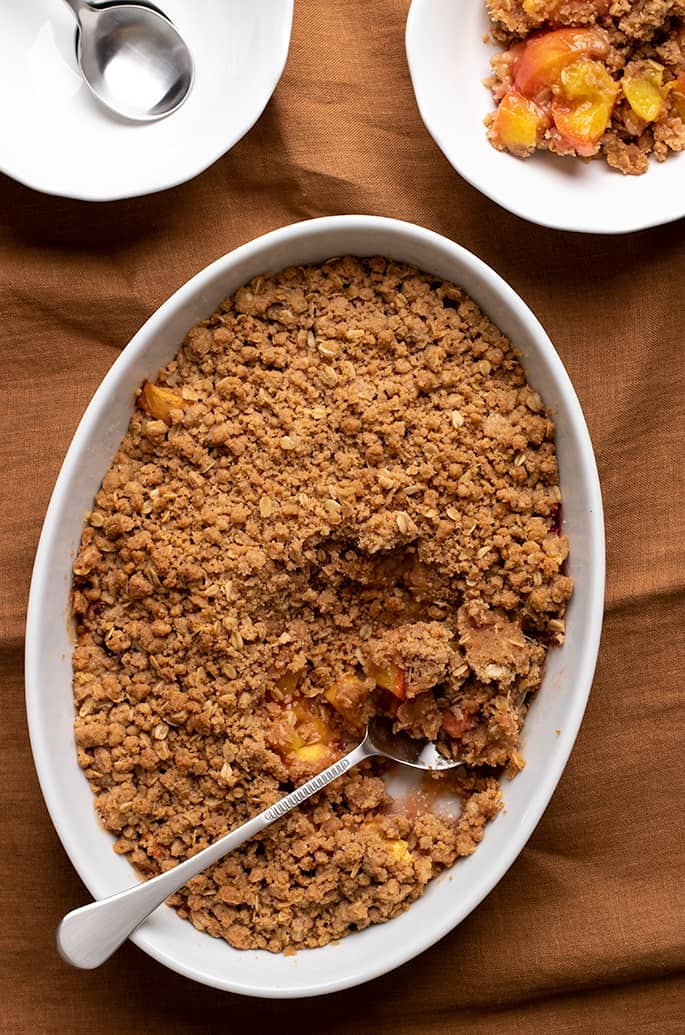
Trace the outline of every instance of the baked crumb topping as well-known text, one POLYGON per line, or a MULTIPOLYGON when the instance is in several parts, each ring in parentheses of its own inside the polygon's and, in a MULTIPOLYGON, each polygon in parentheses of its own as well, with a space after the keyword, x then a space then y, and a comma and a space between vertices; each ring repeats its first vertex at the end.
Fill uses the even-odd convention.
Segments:
POLYGON ((73 609, 78 632, 73 661, 77 751, 105 828, 142 876, 153 876, 217 839, 354 746, 372 713, 393 715, 397 727, 434 740, 468 765, 441 777, 439 784, 462 802, 458 817, 433 809, 426 793, 401 806, 389 798, 380 761, 367 762, 186 885, 170 902, 199 929, 239 947, 281 951, 320 945, 399 914, 440 870, 473 851, 500 805, 499 779, 523 767, 517 741, 530 698, 540 685, 547 648, 563 640, 565 607, 573 585, 563 569, 568 545, 562 533, 553 423, 539 395, 528 384, 511 343, 460 288, 391 260, 345 258, 255 278, 189 334, 175 359, 142 387, 130 426, 95 499, 74 566, 73 609))

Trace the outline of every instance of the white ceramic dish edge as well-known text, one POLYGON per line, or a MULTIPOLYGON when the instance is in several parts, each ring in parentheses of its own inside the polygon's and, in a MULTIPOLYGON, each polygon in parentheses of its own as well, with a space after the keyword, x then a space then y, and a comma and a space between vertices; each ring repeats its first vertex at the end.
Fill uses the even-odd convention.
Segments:
MULTIPOLYGON (((312 220, 273 231, 220 258, 185 284, 148 320, 114 364, 94 396, 74 436, 50 501, 35 561, 27 618, 26 681, 28 722, 35 763, 46 805, 69 857, 93 896, 102 898, 133 883, 131 866, 112 852, 109 834, 89 841, 74 814, 82 815, 91 835, 97 830, 90 791, 76 763, 72 734, 66 734, 64 764, 55 753, 55 724, 73 721, 66 624, 71 560, 79 539, 83 517, 107 467, 102 455, 112 456, 128 423, 134 388, 174 354, 187 328, 210 313, 224 296, 265 269, 276 270, 292 263, 319 261, 334 253, 387 254, 445 276, 437 266, 463 267, 458 281, 477 299, 490 295, 489 315, 511 336, 524 327, 532 345, 544 352, 550 375, 546 401, 553 406, 555 394, 579 446, 575 474, 585 487, 589 534, 582 578, 588 587, 574 614, 584 634, 574 649, 580 652, 561 730, 555 738, 546 730, 549 754, 542 782, 526 789, 525 771, 505 789, 525 800, 490 824, 483 843, 475 853, 432 884, 425 896, 397 919, 351 936, 339 945, 301 952, 291 959, 258 952, 239 953, 225 946, 226 966, 210 974, 201 961, 204 948, 214 954, 215 943, 162 907, 132 938, 155 959, 197 981, 247 995, 286 998, 324 994, 367 981, 397 967, 440 939, 480 903, 519 855, 545 809, 564 768, 582 720, 596 662, 603 610, 604 554, 602 503, 594 456, 580 406, 560 360, 539 323, 519 297, 496 273, 461 247, 428 230, 381 217, 345 216, 312 220), (459 905, 447 910, 441 900, 446 881, 451 881, 459 905), (173 949, 191 940, 197 954, 180 960, 173 949), (46 683, 59 684, 60 676, 70 684, 66 697, 52 694, 46 683), (118 399, 119 415, 103 429, 102 416, 118 399), (506 850, 488 854, 488 844, 504 837, 506 850), (415 923, 421 915, 435 913, 434 902, 440 907, 428 926, 415 923), (99 429, 98 455, 93 458, 93 433, 99 429), (362 951, 364 945, 376 947, 368 959, 362 951), (65 781, 75 792, 65 799, 65 781), (129 386, 122 404, 122 382, 129 386), (253 978, 263 970, 268 980, 253 978)), ((536 714, 540 721, 548 704, 553 705, 556 682, 563 680, 563 669, 545 681, 536 714)))
MULTIPOLYGON (((122 189, 103 188, 100 184, 95 182, 86 189, 56 188, 45 184, 41 176, 17 170, 11 162, 0 160, 0 172, 29 188, 49 196, 66 198, 71 200, 101 203, 129 199, 169 190, 199 176, 239 143, 258 121, 266 108, 281 78, 287 62, 290 44, 294 7, 294 0, 279 0, 283 7, 283 20, 279 27, 280 35, 275 46, 277 57, 270 74, 265 79, 260 89, 261 97, 257 106, 249 111, 233 130, 228 140, 220 139, 214 148, 204 154, 198 165, 175 174, 166 175, 140 189, 131 187, 122 189)), ((132 134, 140 135, 141 130, 160 124, 151 123, 147 127, 131 124, 132 134)), ((106 115, 113 120, 114 127, 122 123, 117 117, 106 115)), ((180 112, 170 116, 168 122, 172 122, 180 112)), ((176 12, 168 10, 168 4, 166 13, 176 16, 176 12)))

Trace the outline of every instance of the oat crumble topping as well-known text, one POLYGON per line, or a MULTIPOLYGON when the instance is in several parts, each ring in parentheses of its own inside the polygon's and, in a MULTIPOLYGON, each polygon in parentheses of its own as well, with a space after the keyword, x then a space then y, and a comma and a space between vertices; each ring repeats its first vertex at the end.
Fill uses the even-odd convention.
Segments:
POLYGON ((78 757, 95 795, 97 812, 116 845, 145 878, 166 870, 267 806, 358 743, 369 714, 382 711, 414 735, 431 737, 469 765, 429 782, 462 800, 458 818, 432 808, 430 792, 403 803, 390 800, 377 759, 365 764, 197 877, 169 901, 198 928, 237 947, 280 951, 317 946, 397 915, 419 896, 432 876, 474 850, 500 807, 499 778, 523 767, 517 741, 530 697, 539 687, 547 648, 562 641, 571 580, 563 571, 568 546, 559 522, 560 499, 552 422, 539 395, 528 385, 512 345, 461 289, 398 262, 348 257, 255 278, 189 334, 175 359, 143 386, 127 432, 88 515, 74 569, 73 608, 78 634, 73 661, 78 757))

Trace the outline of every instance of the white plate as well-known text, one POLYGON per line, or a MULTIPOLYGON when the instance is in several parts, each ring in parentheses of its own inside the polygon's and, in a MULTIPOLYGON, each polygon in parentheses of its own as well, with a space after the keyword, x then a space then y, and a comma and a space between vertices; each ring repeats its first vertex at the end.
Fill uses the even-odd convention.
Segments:
MULTIPOLYGON (((516 858, 542 815, 566 763, 581 721, 594 671, 602 619, 604 576, 604 541, 601 497, 592 448, 580 406, 560 359, 536 318, 511 288, 478 258, 449 240, 411 224, 377 217, 343 216, 312 220, 274 231, 220 258, 179 289, 145 324, 115 362, 91 402, 77 430, 54 489, 37 552, 28 609, 26 645, 26 695, 32 750, 45 801, 64 847, 90 892, 98 899, 135 884, 135 874, 127 860, 112 851, 112 837, 98 825, 91 789, 78 765, 73 730, 71 644, 67 621, 72 567, 86 513, 128 425, 137 387, 174 356, 188 329, 211 314, 222 300, 259 273, 345 254, 390 256, 462 285, 518 347, 531 384, 539 391, 555 416, 565 532, 570 544, 569 572, 575 580, 564 646, 550 652, 542 688, 527 717, 522 747, 527 766, 515 780, 503 784, 504 811, 488 825, 479 849, 431 883, 423 897, 397 918, 318 949, 300 951, 292 958, 263 951, 239 951, 196 930, 166 906, 161 907, 133 934, 133 941, 156 959, 182 974, 215 987, 256 996, 284 998, 317 995, 356 985, 406 962, 452 929, 486 896, 516 858)), ((516 941, 516 931, 502 932, 503 945, 516 941)))
POLYGON ((685 215, 685 153, 670 156, 663 164, 651 159, 649 171, 641 176, 625 176, 609 167, 602 159, 587 163, 542 152, 524 161, 493 148, 486 138, 483 119, 494 106, 490 92, 481 82, 490 72, 489 58, 498 48, 482 41, 490 25, 484 0, 413 0, 406 25, 406 53, 419 111, 429 132, 457 172, 484 194, 518 216, 547 227, 591 233, 625 233, 673 221, 685 215))
POLYGON ((177 185, 199 174, 240 140, 261 115, 282 73, 288 53, 294 0, 160 0, 159 6, 169 15, 188 43, 195 61, 196 80, 186 101, 176 113, 156 123, 138 124, 118 119, 97 102, 81 79, 75 56, 75 18, 62 0, 29 0, 0 4, 0 170, 30 187, 51 194, 93 201, 104 201, 147 194, 177 185))

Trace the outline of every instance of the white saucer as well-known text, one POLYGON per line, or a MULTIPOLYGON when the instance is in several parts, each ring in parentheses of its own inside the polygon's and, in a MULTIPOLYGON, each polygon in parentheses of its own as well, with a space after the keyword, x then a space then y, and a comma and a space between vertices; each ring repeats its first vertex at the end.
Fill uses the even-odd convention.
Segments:
POLYGON ((34 0, 0 5, 0 171, 39 191, 85 200, 104 201, 147 194, 177 185, 199 174, 243 137, 261 115, 282 73, 288 53, 294 0, 158 0, 158 5, 172 19, 187 41, 196 65, 196 79, 188 99, 176 113, 156 123, 143 124, 120 121, 99 104, 82 81, 75 59, 75 19, 62 0, 34 0))
POLYGON ((481 82, 490 72, 489 58, 496 48, 482 41, 489 27, 485 0, 413 0, 406 27, 406 48, 409 68, 419 110, 427 129, 457 172, 477 189, 508 210, 532 222, 556 229, 608 234, 623 233, 671 222, 685 215, 685 152, 671 156, 661 164, 651 159, 649 171, 640 176, 624 176, 599 159, 587 163, 542 152, 524 161, 494 149, 487 140, 482 120, 493 107, 491 95, 481 82))

